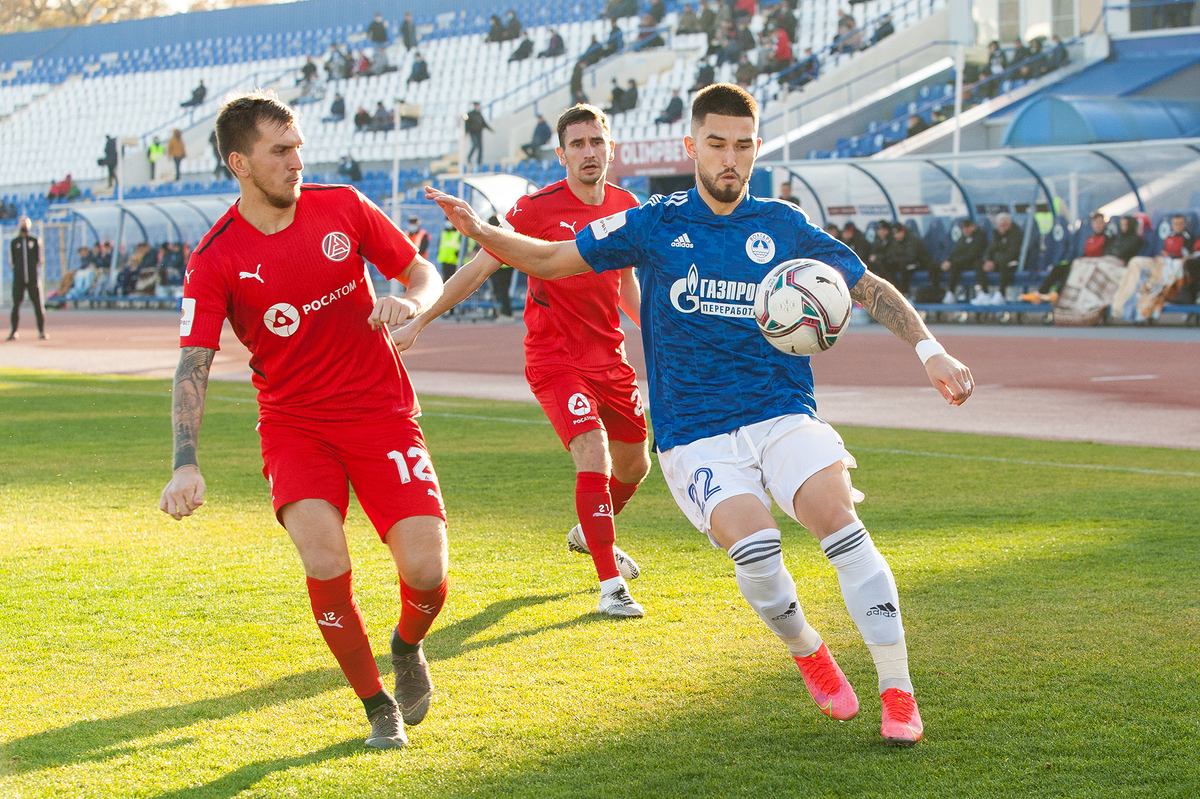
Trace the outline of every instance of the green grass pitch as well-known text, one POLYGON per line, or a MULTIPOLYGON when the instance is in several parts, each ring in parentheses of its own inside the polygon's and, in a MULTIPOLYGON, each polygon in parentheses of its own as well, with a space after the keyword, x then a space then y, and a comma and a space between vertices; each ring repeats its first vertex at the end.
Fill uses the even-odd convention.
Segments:
MULTIPOLYGON (((567 554, 563 535, 574 522, 571 461, 534 405, 426 397, 423 423, 451 516, 451 595, 426 644, 437 689, 435 705, 404 751, 365 751, 365 717, 312 622, 298 558, 270 512, 258 449, 252 388, 236 384, 212 384, 199 451, 210 493, 198 516, 177 524, 156 508, 170 466, 169 381, 72 376, 0 370, 0 646, 0 797, 376 797, 936 796, 1192 797, 1200 794, 1200 690, 1200 457, 1194 452, 859 428, 841 430, 859 465, 854 481, 868 496, 859 510, 897 575, 926 740, 910 751, 882 745, 873 665, 842 603, 834 572, 809 534, 784 518, 785 555, 809 619, 829 643, 863 701, 859 718, 840 725, 816 711, 790 658, 738 596, 729 560, 686 524, 655 470, 618 522, 619 541, 644 567, 633 594, 648 610, 644 620, 618 622, 595 615, 595 577, 588 559, 567 554)), ((396 578, 385 550, 353 503, 348 524, 358 594, 384 671, 387 636, 399 607, 396 578)))

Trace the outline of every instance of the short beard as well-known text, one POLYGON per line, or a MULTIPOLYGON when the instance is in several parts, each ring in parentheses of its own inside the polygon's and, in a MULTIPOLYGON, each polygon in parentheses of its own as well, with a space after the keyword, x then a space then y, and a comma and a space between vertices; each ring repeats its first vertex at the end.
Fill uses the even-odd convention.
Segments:
POLYGON ((277 194, 270 191, 251 173, 251 180, 253 184, 263 195, 271 206, 281 210, 287 209, 293 206, 297 201, 298 197, 299 183, 297 184, 295 189, 285 194, 277 194))
POLYGON ((575 177, 582 185, 591 186, 598 184, 606 178, 606 170, 602 166, 593 178, 586 175, 582 174, 582 168, 576 173, 575 177))
POLYGON ((748 180, 748 176, 735 186, 723 187, 717 183, 716 179, 706 174, 701 170, 697 168, 697 174, 701 182, 712 197, 720 203, 733 203, 740 199, 746 187, 748 180))

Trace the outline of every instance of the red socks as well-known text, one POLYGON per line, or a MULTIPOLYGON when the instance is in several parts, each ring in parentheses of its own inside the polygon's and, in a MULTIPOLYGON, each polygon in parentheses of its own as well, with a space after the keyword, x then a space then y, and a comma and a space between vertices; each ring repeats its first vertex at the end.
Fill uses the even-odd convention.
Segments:
POLYGON ((365 626, 365 620, 353 595, 351 570, 330 580, 306 579, 313 613, 321 633, 359 699, 372 697, 384 689, 371 649, 365 626))
POLYGON ((400 638, 407 644, 415 646, 421 642, 444 605, 447 595, 448 579, 444 579, 438 587, 428 590, 419 590, 409 587, 401 578, 400 582, 402 606, 397 632, 400 638))
POLYGON ((638 488, 638 484, 631 484, 622 482, 613 477, 609 478, 608 486, 614 508, 614 515, 619 514, 630 500, 638 488))
POLYGON ((613 500, 609 490, 609 478, 603 474, 594 472, 577 472, 576 503, 578 516, 584 537, 592 556, 598 576, 601 581, 619 576, 613 549, 615 536, 613 500))

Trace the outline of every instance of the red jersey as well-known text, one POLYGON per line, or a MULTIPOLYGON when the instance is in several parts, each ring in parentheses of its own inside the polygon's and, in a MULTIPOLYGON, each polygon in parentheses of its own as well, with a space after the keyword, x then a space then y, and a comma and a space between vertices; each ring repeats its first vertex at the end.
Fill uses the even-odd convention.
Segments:
POLYGON ((410 264, 417 252, 408 238, 370 201, 351 186, 302 186, 293 222, 285 229, 268 236, 244 220, 236 203, 212 228, 191 256, 185 275, 180 345, 218 349, 223 320, 229 317, 234 333, 252 354, 250 364, 263 418, 300 418, 324 421, 362 419, 382 412, 413 416, 419 411, 413 387, 386 330, 372 330, 367 321, 376 300, 364 257, 391 279, 410 264))
MULTIPOLYGON (((550 281, 530 276, 524 318, 528 330, 525 341, 527 367, 566 365, 587 371, 607 370, 625 360, 624 335, 620 327, 619 295, 621 271, 598 273, 590 272, 550 281)), ((605 201, 600 205, 588 205, 575 196, 565 179, 549 185, 537 193, 521 197, 505 217, 504 226, 530 237, 548 241, 573 240, 577 232, 593 221, 638 206, 638 201, 631 193, 609 183, 605 187, 605 201)))

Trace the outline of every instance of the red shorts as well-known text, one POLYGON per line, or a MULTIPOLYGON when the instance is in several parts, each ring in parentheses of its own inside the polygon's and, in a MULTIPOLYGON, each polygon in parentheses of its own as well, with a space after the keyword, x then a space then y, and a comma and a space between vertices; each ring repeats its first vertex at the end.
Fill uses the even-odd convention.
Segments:
POLYGON ((630 443, 640 443, 647 439, 647 431, 642 402, 633 367, 624 362, 604 372, 583 372, 567 367, 526 367, 526 377, 532 390, 562 442, 568 449, 571 438, 594 429, 605 429, 609 439, 630 443))
POLYGON ((347 422, 286 422, 264 419, 259 425, 264 465, 263 472, 270 483, 273 507, 277 518, 283 505, 303 499, 324 499, 338 508, 345 519, 349 500, 348 482, 354 489, 356 497, 382 540, 396 522, 413 516, 431 516, 446 519, 441 493, 419 425, 412 418, 389 418, 347 422))

